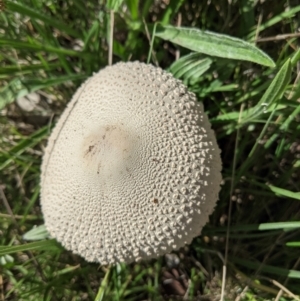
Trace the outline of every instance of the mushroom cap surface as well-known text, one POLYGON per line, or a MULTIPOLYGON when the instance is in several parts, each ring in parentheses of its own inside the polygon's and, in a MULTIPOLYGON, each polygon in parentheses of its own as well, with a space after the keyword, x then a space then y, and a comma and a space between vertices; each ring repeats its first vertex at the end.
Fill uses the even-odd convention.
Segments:
POLYGON ((180 81, 160 68, 138 62, 128 62, 106 67, 87 80, 77 91, 60 118, 49 138, 42 163, 41 186, 41 204, 46 227, 52 237, 56 238, 65 248, 84 257, 87 261, 108 264, 119 262, 129 262, 156 257, 188 244, 195 236, 199 235, 218 199, 221 180, 221 165, 220 152, 211 126, 202 106, 180 81))

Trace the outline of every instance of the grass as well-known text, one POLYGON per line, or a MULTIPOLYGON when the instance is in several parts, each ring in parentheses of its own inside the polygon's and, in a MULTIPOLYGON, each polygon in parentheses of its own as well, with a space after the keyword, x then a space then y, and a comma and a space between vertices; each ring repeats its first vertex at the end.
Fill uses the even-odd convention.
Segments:
POLYGON ((170 300, 181 300, 180 292, 184 292, 189 300, 300 300, 300 261, 299 256, 300 234, 300 138, 299 31, 299 6, 296 1, 215 1, 167 1, 155 1, 150 0, 102 1, 6 0, 5 10, 0 13, 0 194, 0 300, 170 300), (112 17, 110 10, 114 11, 114 41, 112 50, 114 62, 132 60, 147 61, 148 53, 151 62, 171 71, 175 76, 182 79, 204 104, 222 150, 224 180, 219 201, 209 223, 191 245, 173 253, 181 262, 172 271, 167 257, 131 265, 121 264, 105 267, 89 263, 65 250, 56 241, 41 239, 45 234, 42 227, 28 236, 39 239, 32 242, 23 239, 23 235, 37 225, 43 224, 39 203, 39 181, 41 157, 51 128, 80 83, 94 72, 108 64, 109 42, 112 17), (16 99, 36 92, 40 100, 30 110, 25 108, 16 99), (226 40, 222 37, 193 31, 190 35, 169 25, 204 29, 226 35, 226 40), (243 52, 238 49, 239 45, 232 36, 250 43, 243 52), (252 49, 252 45, 258 46, 263 52, 252 49), (208 48, 217 41, 221 45, 208 48))

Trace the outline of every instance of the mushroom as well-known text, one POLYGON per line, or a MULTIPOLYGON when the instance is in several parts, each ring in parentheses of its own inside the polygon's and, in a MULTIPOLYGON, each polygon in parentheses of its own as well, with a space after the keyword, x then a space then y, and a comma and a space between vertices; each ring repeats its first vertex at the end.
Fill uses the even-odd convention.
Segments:
POLYGON ((221 164, 220 153, 214 133, 201 103, 197 102, 195 94, 189 92, 182 82, 160 68, 138 62, 123 62, 105 68, 88 79, 77 91, 63 113, 49 138, 41 168, 41 204, 46 227, 52 237, 56 238, 65 248, 84 257, 87 261, 108 264, 120 262, 130 262, 157 257, 190 243, 195 236, 199 235, 217 201, 221 180, 221 164))

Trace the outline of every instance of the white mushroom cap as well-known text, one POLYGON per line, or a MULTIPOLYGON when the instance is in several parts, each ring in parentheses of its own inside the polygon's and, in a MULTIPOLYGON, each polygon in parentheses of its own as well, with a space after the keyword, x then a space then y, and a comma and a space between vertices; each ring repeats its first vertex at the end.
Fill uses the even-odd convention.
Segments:
POLYGON ((59 120, 49 139, 42 165, 41 186, 41 203, 47 229, 64 247, 82 256, 88 261, 104 264, 120 262, 128 262, 156 257, 188 244, 195 236, 199 235, 217 201, 221 180, 221 168, 220 151, 210 124, 201 104, 197 102, 196 97, 178 80, 168 73, 159 68, 139 62, 129 62, 107 67, 87 80, 78 90, 59 120))

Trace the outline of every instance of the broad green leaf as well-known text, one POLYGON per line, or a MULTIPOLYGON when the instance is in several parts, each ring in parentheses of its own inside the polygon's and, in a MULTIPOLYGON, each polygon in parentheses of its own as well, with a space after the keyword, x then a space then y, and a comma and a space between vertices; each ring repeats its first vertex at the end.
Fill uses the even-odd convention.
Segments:
POLYGON ((202 60, 203 59, 203 55, 198 53, 191 53, 187 55, 181 57, 177 60, 170 66, 168 71, 170 71, 175 77, 177 73, 181 71, 182 68, 186 68, 190 63, 198 60, 202 60))
POLYGON ((30 230, 23 235, 23 239, 26 240, 32 241, 41 240, 48 238, 49 238, 49 234, 44 224, 39 226, 35 227, 30 230))
POLYGON ((251 61, 266 66, 273 67, 276 65, 271 58, 266 54, 255 46, 240 39, 217 33, 191 28, 179 27, 175 27, 168 25, 162 25, 158 24, 155 34, 156 36, 197 52, 204 53, 208 55, 231 59, 251 61))
POLYGON ((281 68, 278 72, 268 88, 260 100, 256 105, 256 106, 248 111, 248 115, 244 120, 243 118, 243 122, 247 122, 254 118, 256 118, 260 115, 267 112, 270 106, 276 103, 277 100, 281 97, 290 81, 291 75, 291 64, 289 58, 287 61, 281 68))
POLYGON ((198 53, 192 53, 188 55, 183 57, 176 61, 170 66, 169 71, 177 78, 182 78, 186 80, 194 80, 200 77, 204 72, 208 70, 212 62, 211 58, 206 58, 202 55, 198 53))

